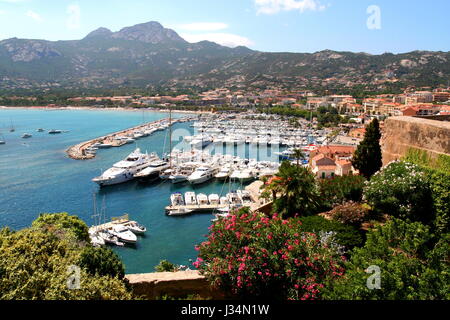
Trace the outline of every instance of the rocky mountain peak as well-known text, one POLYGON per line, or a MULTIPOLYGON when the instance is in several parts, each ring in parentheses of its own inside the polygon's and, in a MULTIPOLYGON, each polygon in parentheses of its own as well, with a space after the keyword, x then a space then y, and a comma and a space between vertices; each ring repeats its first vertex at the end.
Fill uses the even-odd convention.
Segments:
POLYGON ((95 30, 88 34, 85 38, 99 37, 108 37, 112 35, 113 33, 112 31, 106 28, 102 27, 95 30))
POLYGON ((134 40, 155 44, 173 42, 181 42, 186 43, 186 41, 182 38, 174 31, 170 29, 164 28, 160 23, 153 21, 145 23, 139 24, 130 27, 126 27, 117 32, 112 35, 113 38, 128 40, 134 40))

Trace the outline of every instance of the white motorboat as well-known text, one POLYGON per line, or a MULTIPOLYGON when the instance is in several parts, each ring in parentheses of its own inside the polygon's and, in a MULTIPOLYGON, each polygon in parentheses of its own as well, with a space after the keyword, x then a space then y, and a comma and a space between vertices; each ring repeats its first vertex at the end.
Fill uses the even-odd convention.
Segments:
POLYGON ((44 132, 44 129, 40 128, 39 128, 35 131, 40 132, 44 132))
POLYGON ((216 179, 221 180, 226 180, 232 174, 231 167, 229 166, 225 167, 223 167, 215 176, 216 179))
POLYGON ((218 194, 210 194, 208 197, 209 204, 214 205, 219 205, 220 203, 220 199, 218 194))
POLYGON ((185 204, 188 205, 195 205, 197 204, 197 200, 195 192, 186 192, 185 195, 185 204))
POLYGON ((248 205, 252 203, 252 200, 250 192, 246 190, 237 190, 237 194, 243 205, 248 205))
POLYGON ((145 168, 139 172, 134 175, 134 177, 142 181, 149 181, 151 182, 156 180, 160 178, 160 176, 161 172, 169 168, 169 164, 165 161, 161 160, 157 160, 155 161, 150 163, 148 167, 145 168))
POLYGON ((120 241, 119 242, 119 238, 111 233, 110 231, 106 230, 102 230, 98 232, 99 237, 101 237, 104 241, 106 243, 113 244, 119 246, 124 246, 124 243, 120 241))
POLYGON ((33 136, 31 134, 25 133, 22 135, 22 138, 27 139, 25 138, 30 138, 33 136))
POLYGON ((169 178, 173 184, 181 183, 184 182, 188 181, 188 177, 195 171, 199 164, 194 162, 190 162, 185 164, 184 164, 176 170, 173 173, 169 178))
POLYGON ((50 134, 58 134, 62 133, 62 130, 53 129, 48 132, 50 134))
POLYGON ((89 235, 91 243, 94 247, 97 247, 105 245, 105 240, 100 236, 98 232, 94 231, 89 231, 89 235))
POLYGON ((180 208, 176 209, 168 211, 167 215, 172 216, 182 216, 191 214, 194 211, 191 209, 183 208, 180 208))
POLYGON ((152 153, 151 155, 141 153, 139 147, 126 158, 126 159, 116 163, 113 167, 107 170, 100 176, 91 180, 101 186, 112 185, 122 183, 133 179, 135 174, 146 168, 154 161, 159 159, 157 155, 152 153))
POLYGON ((144 234, 147 230, 145 226, 142 225, 135 221, 130 221, 123 224, 127 229, 135 234, 140 235, 144 234))
POLYGON ((219 201, 220 205, 227 205, 229 204, 228 199, 227 197, 220 197, 220 200, 219 201))
POLYGON ((181 206, 185 204, 182 193, 177 192, 177 193, 172 194, 170 198, 172 207, 173 206, 181 206))
POLYGON ((111 148, 113 145, 109 143, 101 143, 96 146, 96 147, 100 149, 104 149, 111 148))
POLYGON ((168 180, 173 173, 174 171, 175 170, 170 168, 168 169, 167 169, 163 171, 159 174, 160 179, 164 180, 168 180))
POLYGON ((217 170, 208 166, 202 166, 198 168, 188 177, 188 181, 192 184, 200 184, 205 182, 213 178, 214 178, 215 174, 217 170))
POLYGON ((128 228, 121 224, 119 224, 114 226, 109 230, 111 234, 117 237, 120 241, 133 244, 137 242, 137 238, 135 234, 128 229, 128 228))
POLYGON ((208 200, 208 196, 205 194, 201 193, 197 195, 197 203, 199 206, 202 205, 207 205, 209 204, 208 200))

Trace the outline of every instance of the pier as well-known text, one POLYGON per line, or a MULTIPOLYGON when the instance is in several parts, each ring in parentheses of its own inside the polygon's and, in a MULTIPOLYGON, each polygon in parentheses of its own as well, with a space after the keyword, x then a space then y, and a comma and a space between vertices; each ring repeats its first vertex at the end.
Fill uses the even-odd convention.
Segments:
POLYGON ((87 149, 91 148, 94 144, 98 143, 103 144, 109 144, 113 147, 119 147, 128 143, 122 140, 116 140, 117 137, 123 136, 127 136, 131 135, 136 131, 147 129, 156 128, 164 123, 168 123, 170 125, 181 122, 187 122, 192 120, 190 118, 172 119, 170 122, 169 118, 159 120, 143 124, 130 128, 116 132, 100 137, 89 140, 70 147, 66 151, 69 157, 76 160, 86 160, 95 158, 95 153, 86 152, 87 149))

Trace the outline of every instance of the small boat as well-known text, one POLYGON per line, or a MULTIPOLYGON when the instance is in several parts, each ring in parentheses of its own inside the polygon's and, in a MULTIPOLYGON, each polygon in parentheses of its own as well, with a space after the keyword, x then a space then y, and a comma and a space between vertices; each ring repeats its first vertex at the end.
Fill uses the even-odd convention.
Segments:
POLYGON ((98 232, 99 237, 101 237, 104 241, 106 243, 113 244, 119 246, 124 246, 124 243, 120 241, 118 237, 114 235, 110 232, 106 230, 103 230, 98 232))
POLYGON ((59 130, 53 129, 48 132, 50 134, 58 134, 62 133, 62 130, 59 130))
POLYGON ((185 195, 185 204, 188 205, 195 205, 197 204, 197 200, 195 192, 186 192, 185 195))
POLYGON ((183 197, 184 196, 180 193, 179 192, 172 194, 170 198, 171 202, 171 205, 175 207, 176 206, 181 206, 185 204, 183 197))
POLYGON ((201 193, 197 195, 197 204, 200 205, 207 205, 209 204, 208 200, 208 196, 205 194, 201 193))
POLYGON ((110 148, 114 145, 106 143, 105 143, 101 143, 97 145, 97 148, 102 149, 110 148))
POLYGON ((127 229, 135 234, 140 235, 144 234, 147 231, 146 227, 140 224, 135 221, 130 221, 123 224, 127 229))
POLYGON ((194 211, 191 209, 183 208, 180 208, 176 209, 168 211, 167 215, 172 216, 182 216, 191 214, 194 211))
POLYGON ((22 138, 27 139, 25 138, 30 138, 33 136, 31 134, 25 133, 22 135, 22 138))
POLYGON ((44 132, 44 129, 40 128, 35 131, 39 132, 44 132))
POLYGON ((112 234, 117 237, 120 241, 133 244, 137 242, 137 238, 136 235, 123 225, 120 224, 115 226, 110 229, 111 234, 112 234))
POLYGON ((105 245, 105 241, 104 238, 101 237, 98 232, 93 231, 92 233, 90 230, 89 235, 91 242, 91 244, 95 247, 97 247, 105 245))
POLYGON ((230 176, 232 172, 230 167, 223 167, 215 176, 215 178, 219 180, 225 180, 230 176))
POLYGON ((211 205, 219 205, 220 203, 220 198, 218 194, 211 194, 208 196, 208 200, 211 205))

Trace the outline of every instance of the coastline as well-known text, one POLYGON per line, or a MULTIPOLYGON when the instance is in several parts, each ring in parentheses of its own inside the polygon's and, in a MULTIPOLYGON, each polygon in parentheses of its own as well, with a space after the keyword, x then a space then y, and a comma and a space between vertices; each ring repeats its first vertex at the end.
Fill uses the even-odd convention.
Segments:
MULTIPOLYGON (((159 113, 170 112, 171 109, 162 109, 146 108, 138 109, 134 108, 118 107, 113 107, 97 108, 88 106, 84 107, 80 106, 74 107, 75 106, 61 107, 34 106, 0 106, 0 110, 12 109, 33 110, 77 110, 100 111, 108 111, 131 112, 139 112, 143 111, 150 112, 157 112, 159 113)), ((171 111, 176 113, 197 114, 213 114, 209 111, 193 111, 173 109, 171 111)))

